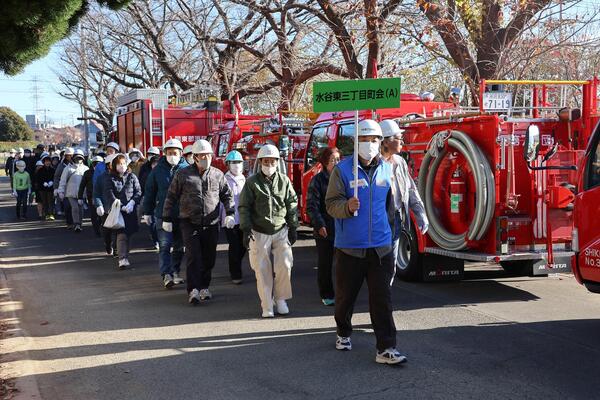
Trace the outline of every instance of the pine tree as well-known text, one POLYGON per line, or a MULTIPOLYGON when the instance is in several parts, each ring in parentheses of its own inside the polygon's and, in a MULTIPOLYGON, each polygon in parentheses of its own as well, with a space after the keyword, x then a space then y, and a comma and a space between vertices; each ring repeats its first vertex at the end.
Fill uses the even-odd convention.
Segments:
POLYGON ((10 141, 27 140, 31 139, 33 132, 31 128, 27 124, 18 114, 8 107, 0 107, 0 141, 10 141))
MULTIPOLYGON (((2 6, 2 11, 0 15, 0 70, 10 75, 15 75, 22 71, 27 64, 46 55, 53 44, 67 36, 86 12, 92 0, 4 0, 2 6)), ((115 10, 124 6, 131 0, 95 0, 100 4, 115 10)))

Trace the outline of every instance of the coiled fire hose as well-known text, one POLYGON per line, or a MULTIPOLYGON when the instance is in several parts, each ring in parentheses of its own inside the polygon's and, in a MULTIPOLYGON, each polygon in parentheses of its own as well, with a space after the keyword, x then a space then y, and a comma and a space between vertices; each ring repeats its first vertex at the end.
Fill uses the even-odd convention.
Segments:
POLYGON ((458 251, 467 248, 467 240, 480 240, 487 231, 493 218, 495 205, 495 186, 493 173, 482 151, 465 133, 454 130, 439 132, 430 141, 427 152, 421 165, 418 180, 418 189, 424 203, 430 224, 429 235, 434 242, 441 247, 448 250, 458 251), (441 162, 448 153, 449 146, 464 156, 474 174, 475 186, 475 213, 468 230, 461 234, 454 234, 448 231, 441 222, 433 201, 433 188, 437 172, 441 162))

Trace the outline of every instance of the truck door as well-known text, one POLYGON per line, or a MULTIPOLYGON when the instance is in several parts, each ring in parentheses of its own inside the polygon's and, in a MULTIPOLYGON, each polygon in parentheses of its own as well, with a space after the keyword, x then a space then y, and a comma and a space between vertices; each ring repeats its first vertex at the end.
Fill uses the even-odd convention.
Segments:
POLYGON ((579 192, 576 197, 574 210, 575 216, 574 221, 579 250, 577 254, 577 269, 576 273, 578 280, 582 281, 592 292, 600 291, 600 165, 600 125, 598 125, 593 136, 590 141, 582 166, 583 170, 581 175, 579 192), (595 284, 599 284, 597 288, 595 284))

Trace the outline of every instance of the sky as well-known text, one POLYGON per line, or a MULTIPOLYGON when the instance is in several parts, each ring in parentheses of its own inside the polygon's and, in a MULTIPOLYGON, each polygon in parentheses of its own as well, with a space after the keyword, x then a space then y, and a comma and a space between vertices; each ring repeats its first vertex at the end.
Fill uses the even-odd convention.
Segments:
POLYGON ((37 78, 38 108, 38 119, 43 123, 45 117, 55 123, 73 125, 79 122, 75 119, 80 117, 81 112, 77 103, 62 98, 57 92, 62 89, 55 72, 58 61, 59 45, 55 45, 47 56, 34 62, 25 68, 24 72, 15 76, 7 76, 0 72, 0 106, 8 106, 24 118, 26 114, 33 114, 35 107, 34 95, 37 78))

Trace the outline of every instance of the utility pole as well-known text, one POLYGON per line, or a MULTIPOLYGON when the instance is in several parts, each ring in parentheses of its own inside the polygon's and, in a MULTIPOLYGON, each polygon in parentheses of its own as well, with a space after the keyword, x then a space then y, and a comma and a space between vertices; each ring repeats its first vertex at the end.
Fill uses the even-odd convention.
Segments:
MULTIPOLYGON (((83 100, 81 106, 82 110, 82 114, 84 126, 84 150, 87 155, 89 151, 89 132, 87 110, 87 92, 85 82, 83 88, 83 100)), ((79 26, 80 40, 80 47, 82 66, 82 73, 86 74, 88 69, 86 55, 85 43, 85 39, 83 33, 82 24, 81 22, 79 26)))

